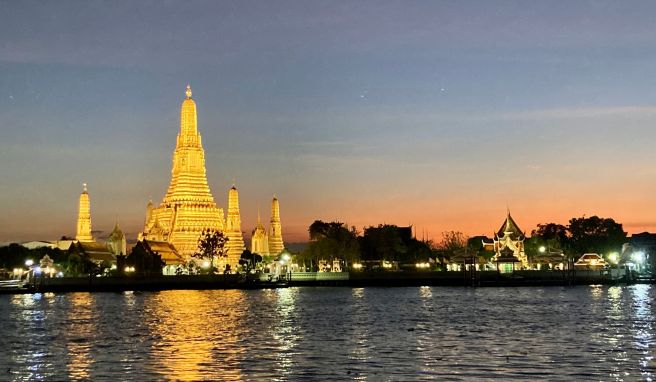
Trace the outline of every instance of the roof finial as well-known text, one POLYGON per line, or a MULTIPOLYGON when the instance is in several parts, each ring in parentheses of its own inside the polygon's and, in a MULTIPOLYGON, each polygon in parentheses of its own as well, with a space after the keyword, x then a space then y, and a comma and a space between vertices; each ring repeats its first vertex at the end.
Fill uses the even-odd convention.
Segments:
POLYGON ((87 183, 83 183, 83 192, 87 192, 87 183))
POLYGON ((186 88, 185 94, 186 94, 187 99, 190 99, 192 95, 192 93, 190 85, 188 84, 186 88))
POLYGON ((258 216, 257 221, 258 225, 261 224, 260 210, 259 205, 257 211, 258 216))

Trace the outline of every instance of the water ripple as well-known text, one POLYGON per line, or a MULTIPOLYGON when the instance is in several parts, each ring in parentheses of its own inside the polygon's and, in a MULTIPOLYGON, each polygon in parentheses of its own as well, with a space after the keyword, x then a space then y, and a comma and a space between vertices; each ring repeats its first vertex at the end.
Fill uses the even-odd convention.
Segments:
POLYGON ((0 376, 0 380, 118 380, 133 379, 156 380, 270 380, 274 381, 309 380, 440 380, 459 381, 500 379, 513 380, 652 380, 656 367, 654 356, 654 288, 647 284, 626 287, 520 288, 296 288, 250 291, 169 291, 146 293, 88 293, 0 296, 0 376))

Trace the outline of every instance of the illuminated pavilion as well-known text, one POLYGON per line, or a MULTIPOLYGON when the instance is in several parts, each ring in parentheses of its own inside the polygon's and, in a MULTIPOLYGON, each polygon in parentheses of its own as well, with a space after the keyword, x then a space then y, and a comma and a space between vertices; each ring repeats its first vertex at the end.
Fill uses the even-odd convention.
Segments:
POLYGON ((507 217, 495 235, 492 242, 483 242, 484 247, 488 250, 493 250, 495 254, 492 259, 498 266, 500 272, 511 272, 516 268, 529 268, 528 258, 525 253, 524 246, 525 235, 520 229, 508 210, 507 217))

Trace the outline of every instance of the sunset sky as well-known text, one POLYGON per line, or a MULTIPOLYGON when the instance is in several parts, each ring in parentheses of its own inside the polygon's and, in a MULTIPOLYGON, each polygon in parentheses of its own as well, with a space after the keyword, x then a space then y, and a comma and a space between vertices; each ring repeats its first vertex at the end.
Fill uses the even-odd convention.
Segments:
POLYGON ((439 239, 441 231, 456 230, 470 235, 491 234, 502 223, 508 206, 520 227, 529 233, 540 222, 567 223, 570 217, 597 215, 616 218, 629 232, 656 231, 656 3, 605 1, 299 1, 55 1, 0 1, 0 241, 46 239, 75 234, 78 196, 85 181, 89 186, 94 230, 109 232, 117 219, 131 239, 141 230, 149 197, 159 204, 167 189, 185 85, 192 84, 207 162, 208 180, 217 203, 225 209, 233 178, 240 192, 243 230, 251 234, 259 208, 267 221, 272 194, 279 196, 285 241, 306 241, 308 225, 315 219, 338 220, 360 228, 381 223, 415 226, 417 234, 439 239))

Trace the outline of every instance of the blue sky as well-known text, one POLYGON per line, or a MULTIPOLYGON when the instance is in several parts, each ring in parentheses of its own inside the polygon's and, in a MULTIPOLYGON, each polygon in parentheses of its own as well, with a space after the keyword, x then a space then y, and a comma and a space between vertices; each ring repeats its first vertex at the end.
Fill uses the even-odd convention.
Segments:
POLYGON ((539 222, 566 222, 570 217, 597 214, 616 218, 631 231, 656 229, 654 128, 656 117, 656 5, 652 2, 563 2, 293 1, 19 2, 0 1, 0 234, 0 240, 51 238, 74 233, 78 196, 83 182, 89 183, 94 229, 109 231, 117 219, 131 236, 140 230, 148 197, 159 202, 166 191, 184 87, 192 84, 207 159, 208 179, 218 204, 224 207, 233 177, 240 191, 244 231, 252 230, 259 205, 266 219, 271 194, 280 197, 284 232, 290 241, 302 240, 313 219, 340 220, 360 227, 379 223, 414 224, 418 231, 437 238, 442 230, 459 230, 471 235, 489 233, 499 226, 508 205, 522 228, 529 231, 539 222))

